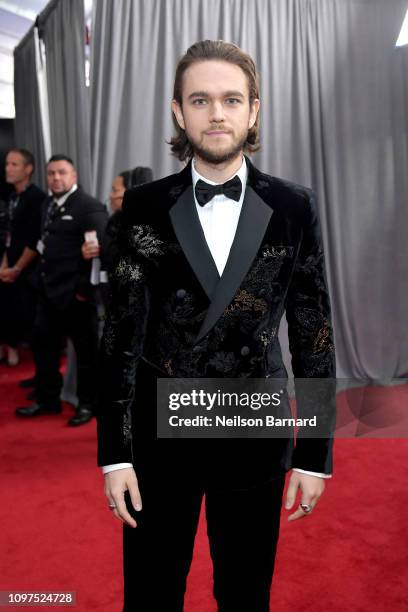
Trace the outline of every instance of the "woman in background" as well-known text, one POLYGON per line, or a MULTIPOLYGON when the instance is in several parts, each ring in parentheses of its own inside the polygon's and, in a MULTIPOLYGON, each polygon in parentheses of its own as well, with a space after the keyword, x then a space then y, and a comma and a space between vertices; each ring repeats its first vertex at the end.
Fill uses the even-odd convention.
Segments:
POLYGON ((116 213, 117 211, 121 210, 124 193, 126 190, 138 185, 150 182, 153 180, 152 168, 139 166, 133 169, 122 172, 114 178, 110 195, 110 204, 112 213, 116 213))
POLYGON ((116 259, 116 254, 115 239, 119 230, 123 198, 126 190, 139 185, 153 181, 153 176, 151 168, 138 166, 133 169, 122 172, 114 178, 109 199, 112 214, 107 225, 102 245, 98 245, 92 242, 85 242, 82 246, 82 254, 85 259, 91 259, 97 257, 101 257, 102 267, 109 275, 116 259))

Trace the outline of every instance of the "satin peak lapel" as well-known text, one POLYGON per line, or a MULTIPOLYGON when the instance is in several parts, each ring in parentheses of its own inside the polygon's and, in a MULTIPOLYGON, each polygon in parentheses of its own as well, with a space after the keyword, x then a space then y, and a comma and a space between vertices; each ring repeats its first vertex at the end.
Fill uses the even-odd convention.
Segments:
POLYGON ((207 244, 199 219, 194 200, 193 189, 191 184, 183 192, 169 211, 170 218, 177 238, 195 274, 210 300, 211 300, 220 278, 217 268, 207 244))

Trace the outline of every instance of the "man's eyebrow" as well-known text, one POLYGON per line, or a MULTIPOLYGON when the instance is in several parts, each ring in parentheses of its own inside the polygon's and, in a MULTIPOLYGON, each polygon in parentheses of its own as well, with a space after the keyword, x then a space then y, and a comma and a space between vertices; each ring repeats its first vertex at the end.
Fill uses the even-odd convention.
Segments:
POLYGON ((188 99, 197 98, 195 97, 206 98, 208 97, 208 92, 202 91, 194 91, 196 92, 192 92, 188 97, 188 99))
POLYGON ((244 98, 244 96, 241 91, 236 90, 233 90, 225 92, 224 96, 227 97, 237 97, 244 98))
MULTIPOLYGON (((196 91, 191 93, 188 97, 189 100, 195 98, 208 98, 209 96, 208 92, 204 91, 196 91)), ((231 90, 223 93, 223 97, 237 97, 244 98, 244 96, 241 91, 235 90, 231 90)))

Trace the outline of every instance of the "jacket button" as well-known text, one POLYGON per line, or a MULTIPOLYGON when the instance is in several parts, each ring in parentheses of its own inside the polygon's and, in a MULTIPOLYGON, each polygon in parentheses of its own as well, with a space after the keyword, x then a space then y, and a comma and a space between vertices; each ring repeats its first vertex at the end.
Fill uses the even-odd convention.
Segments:
POLYGON ((242 356, 246 356, 249 355, 250 351, 249 347, 248 346, 244 346, 242 347, 240 352, 242 356))
POLYGON ((192 350, 193 350, 194 353, 198 353, 201 352, 201 347, 199 345, 195 345, 197 346, 194 346, 192 350))
POLYGON ((184 299, 187 293, 185 289, 178 289, 176 293, 176 297, 179 299, 184 299))

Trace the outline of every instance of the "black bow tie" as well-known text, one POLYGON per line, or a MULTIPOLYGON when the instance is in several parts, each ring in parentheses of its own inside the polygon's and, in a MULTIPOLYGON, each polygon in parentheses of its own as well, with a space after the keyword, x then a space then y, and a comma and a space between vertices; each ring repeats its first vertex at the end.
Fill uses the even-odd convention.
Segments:
POLYGON ((197 201, 200 206, 204 206, 213 199, 214 195, 224 194, 225 196, 238 202, 241 196, 242 188, 240 177, 236 176, 223 184, 210 185, 199 178, 195 186, 195 193, 197 201))

